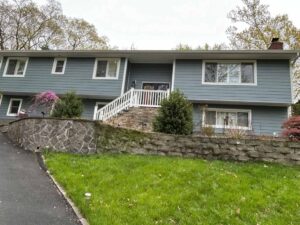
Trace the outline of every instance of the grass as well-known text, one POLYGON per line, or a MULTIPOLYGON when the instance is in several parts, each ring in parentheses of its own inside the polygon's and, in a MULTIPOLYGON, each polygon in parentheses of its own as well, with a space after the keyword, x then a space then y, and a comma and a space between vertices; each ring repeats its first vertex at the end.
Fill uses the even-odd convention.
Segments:
POLYGON ((300 224, 300 167, 291 167, 274 164, 252 163, 241 163, 173 158, 153 156, 116 155, 103 155, 85 156, 57 153, 46 153, 46 162, 52 174, 66 190, 68 194, 80 209, 91 225, 116 225, 189 224, 193 225, 198 224, 226 224, 277 225, 300 224), (83 195, 89 191, 92 195, 90 200, 86 200, 83 195))

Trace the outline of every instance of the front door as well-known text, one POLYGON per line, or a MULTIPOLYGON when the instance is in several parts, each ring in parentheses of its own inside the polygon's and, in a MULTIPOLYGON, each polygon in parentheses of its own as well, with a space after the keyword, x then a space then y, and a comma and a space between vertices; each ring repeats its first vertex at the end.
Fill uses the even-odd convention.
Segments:
POLYGON ((163 90, 165 91, 169 89, 169 83, 157 83, 146 82, 142 84, 144 85, 143 86, 142 88, 146 90, 163 90))

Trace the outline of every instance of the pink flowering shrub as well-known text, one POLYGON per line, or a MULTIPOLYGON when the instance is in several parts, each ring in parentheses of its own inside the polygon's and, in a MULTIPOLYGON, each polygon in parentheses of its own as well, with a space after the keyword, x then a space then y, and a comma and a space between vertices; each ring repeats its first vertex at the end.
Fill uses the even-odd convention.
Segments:
POLYGON ((300 140, 300 116, 294 116, 292 117, 291 117, 287 120, 284 122, 282 127, 284 128, 283 133, 282 131, 283 136, 287 137, 292 140, 300 140))
POLYGON ((58 97, 53 91, 45 91, 40 93, 36 95, 35 94, 34 100, 36 101, 34 101, 36 105, 51 105, 55 103, 59 98, 58 97))
POLYGON ((40 107, 43 107, 45 111, 44 113, 46 114, 50 114, 49 113, 54 106, 55 104, 59 98, 55 93, 56 92, 50 91, 44 91, 34 96, 33 101, 34 102, 32 106, 30 108, 34 110, 40 107))

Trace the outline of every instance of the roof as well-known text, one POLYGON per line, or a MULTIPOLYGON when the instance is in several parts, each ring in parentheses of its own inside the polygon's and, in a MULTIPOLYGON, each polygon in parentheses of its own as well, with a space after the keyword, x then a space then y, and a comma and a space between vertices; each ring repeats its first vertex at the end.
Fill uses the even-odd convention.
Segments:
POLYGON ((22 51, 7 50, 3 51, 0 51, 0 56, 29 57, 81 57, 86 58, 109 57, 107 58, 116 57, 122 57, 127 58, 131 61, 136 62, 171 62, 175 59, 224 59, 228 60, 241 59, 289 59, 294 60, 299 54, 300 50, 193 50, 189 51, 171 50, 34 50, 22 51))

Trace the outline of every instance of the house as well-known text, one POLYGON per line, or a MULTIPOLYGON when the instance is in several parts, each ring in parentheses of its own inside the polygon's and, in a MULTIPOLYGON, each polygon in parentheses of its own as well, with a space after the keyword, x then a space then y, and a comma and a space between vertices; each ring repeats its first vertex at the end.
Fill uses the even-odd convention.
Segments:
POLYGON ((0 119, 15 119, 21 109, 27 109, 32 103, 32 96, 46 90, 51 90, 60 95, 73 90, 83 98, 84 108, 83 118, 106 120, 131 106, 158 107, 161 99, 168 97, 168 90, 180 89, 193 105, 195 130, 199 130, 201 126, 208 125, 220 130, 232 127, 248 130, 256 134, 271 134, 280 132, 282 123, 289 115, 289 108, 292 103, 291 66, 299 55, 298 51, 282 50, 276 39, 272 44, 270 50, 229 50, 207 51, 145 50, 100 50, 65 51, 57 50, 25 51, 0 51, 0 90, 1 94, 0 119))

